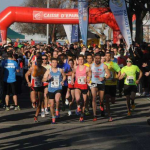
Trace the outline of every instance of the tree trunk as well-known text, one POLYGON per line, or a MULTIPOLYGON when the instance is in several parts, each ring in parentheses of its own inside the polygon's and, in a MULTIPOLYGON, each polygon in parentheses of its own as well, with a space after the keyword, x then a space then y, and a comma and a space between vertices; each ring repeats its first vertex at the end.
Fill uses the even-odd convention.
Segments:
POLYGON ((52 43, 56 42, 55 41, 55 29, 56 25, 54 23, 52 34, 52 43))
POLYGON ((112 30, 109 26, 108 33, 108 40, 111 40, 112 38, 112 30))
POLYGON ((137 16, 136 19, 136 35, 135 42, 139 43, 140 45, 143 41, 143 20, 142 16, 141 18, 139 14, 138 16, 136 15, 137 16))

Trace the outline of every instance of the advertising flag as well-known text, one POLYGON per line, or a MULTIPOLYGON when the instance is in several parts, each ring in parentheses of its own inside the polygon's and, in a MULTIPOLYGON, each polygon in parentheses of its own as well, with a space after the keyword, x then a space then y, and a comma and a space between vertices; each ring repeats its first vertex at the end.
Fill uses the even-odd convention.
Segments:
POLYGON ((72 30, 71 39, 71 43, 74 43, 79 42, 79 26, 77 25, 72 25, 72 30))
POLYGON ((131 33, 130 28, 128 17, 127 11, 126 7, 125 0, 110 0, 110 4, 109 2, 110 8, 111 10, 114 15, 115 18, 122 34, 125 40, 127 45, 128 45, 128 49, 132 43, 131 33))
POLYGON ((71 43, 71 39, 72 29, 72 25, 63 25, 67 36, 67 38, 69 42, 70 43, 71 43))
POLYGON ((89 14, 88 5, 88 1, 86 0, 78 0, 78 10, 79 20, 79 24, 81 35, 83 42, 84 45, 87 46, 87 39, 88 25, 88 20, 89 14))

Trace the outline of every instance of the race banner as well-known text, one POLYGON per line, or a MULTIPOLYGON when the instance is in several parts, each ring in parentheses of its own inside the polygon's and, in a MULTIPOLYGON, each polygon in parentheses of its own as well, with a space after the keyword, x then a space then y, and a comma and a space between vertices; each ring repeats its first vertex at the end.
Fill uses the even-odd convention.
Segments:
POLYGON ((67 38, 70 44, 71 44, 71 39, 72 29, 72 25, 63 25, 67 36, 67 38))
POLYGON ((79 25, 72 25, 72 30, 71 39, 71 43, 74 43, 79 42, 79 25))
POLYGON ((87 46, 87 40, 88 26, 88 18, 89 14, 88 5, 88 1, 86 0, 78 0, 78 12, 79 20, 79 24, 81 35, 83 41, 83 45, 87 46))
POLYGON ((110 8, 111 10, 114 15, 118 25, 123 36, 125 40, 127 45, 128 45, 128 48, 130 48, 130 46, 132 43, 131 33, 130 28, 128 17, 127 11, 126 7, 125 0, 110 0, 110 4, 109 2, 110 8))

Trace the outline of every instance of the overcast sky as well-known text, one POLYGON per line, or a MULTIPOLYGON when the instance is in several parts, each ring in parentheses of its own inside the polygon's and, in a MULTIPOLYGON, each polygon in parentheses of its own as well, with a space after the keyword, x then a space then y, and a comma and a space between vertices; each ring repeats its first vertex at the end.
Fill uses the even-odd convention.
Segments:
POLYGON ((0 13, 2 11, 6 8, 10 6, 20 6, 23 2, 24 1, 26 0, 0 0, 0 13))

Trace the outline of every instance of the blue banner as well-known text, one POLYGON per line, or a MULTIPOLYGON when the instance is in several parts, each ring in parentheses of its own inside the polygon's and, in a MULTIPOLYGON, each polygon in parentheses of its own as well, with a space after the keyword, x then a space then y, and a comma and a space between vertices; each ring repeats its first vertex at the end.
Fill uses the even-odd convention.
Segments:
POLYGON ((89 15, 88 8, 88 1, 86 0, 78 0, 78 10, 79 20, 79 24, 81 35, 83 41, 83 45, 87 46, 87 39, 88 25, 88 19, 89 15))
POLYGON ((71 39, 71 43, 74 43, 79 42, 79 25, 72 25, 72 30, 71 39))

